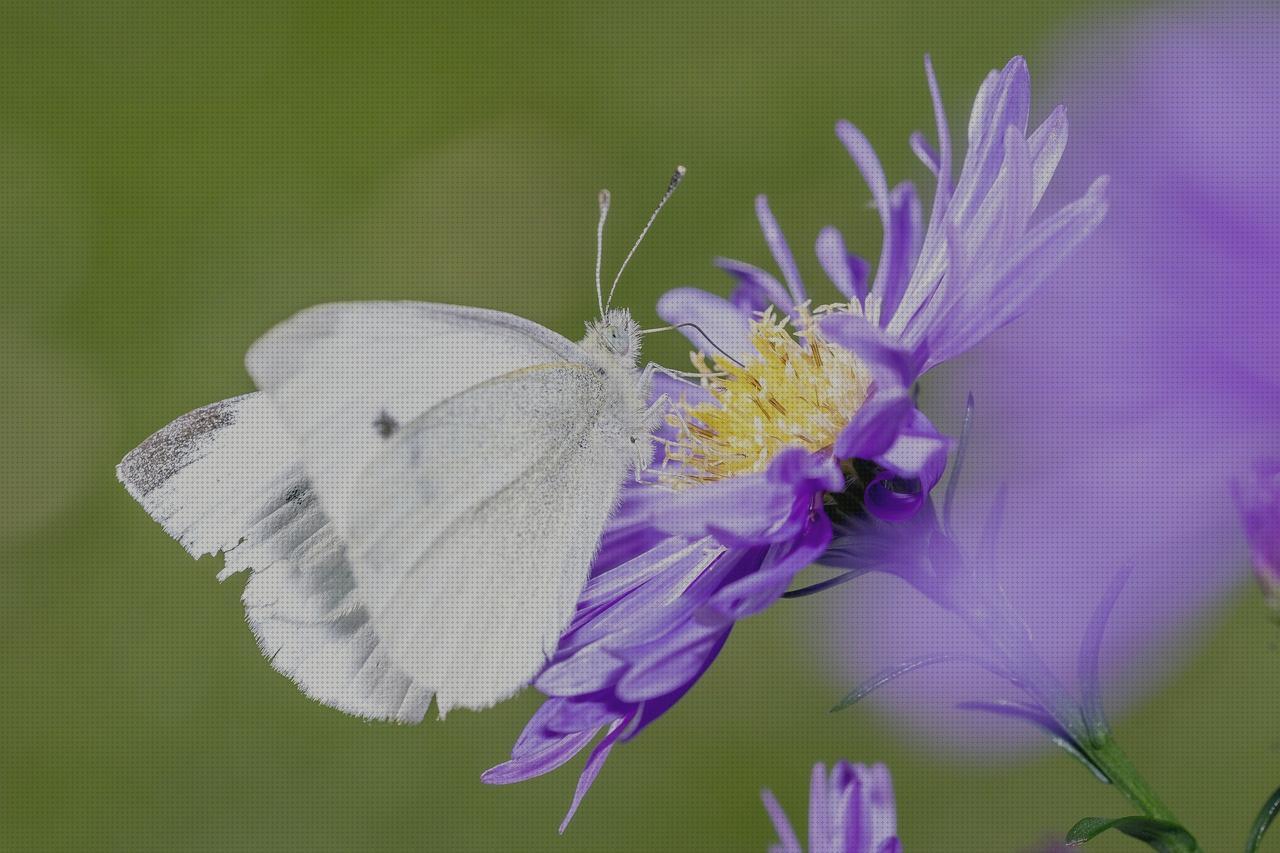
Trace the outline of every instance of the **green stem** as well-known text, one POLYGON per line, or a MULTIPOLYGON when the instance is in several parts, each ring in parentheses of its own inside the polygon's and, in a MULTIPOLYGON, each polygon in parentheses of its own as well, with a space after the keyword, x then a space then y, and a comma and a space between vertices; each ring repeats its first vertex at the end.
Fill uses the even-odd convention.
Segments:
MULTIPOLYGON (((1089 757, 1108 777, 1117 789, 1123 794, 1148 817, 1182 825, 1172 811, 1163 802, 1112 738, 1109 732, 1101 732, 1079 744, 1089 757)), ((1199 845, 1180 845, 1178 849, 1191 853, 1203 853, 1199 845)))

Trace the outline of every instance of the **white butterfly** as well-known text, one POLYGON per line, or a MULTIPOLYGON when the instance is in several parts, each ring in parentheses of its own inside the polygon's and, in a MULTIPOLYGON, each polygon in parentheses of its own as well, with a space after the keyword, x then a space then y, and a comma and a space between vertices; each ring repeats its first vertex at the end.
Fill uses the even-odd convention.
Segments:
MULTIPOLYGON (((541 670, 571 619, 605 525, 629 471, 646 468, 664 403, 648 404, 652 368, 637 369, 641 330, 625 310, 611 310, 600 289, 600 251, 609 195, 602 192, 595 275, 601 315, 578 344, 520 317, 496 311, 437 304, 402 302, 332 304, 305 309, 255 342, 245 361, 259 391, 190 412, 154 434, 124 458, 116 472, 132 496, 193 555, 227 553, 221 578, 252 568, 243 598, 248 621, 271 664, 317 701, 360 716, 419 722, 435 696, 441 717, 452 707, 485 708, 516 693, 541 670)), ((684 175, 680 168, 649 225, 684 175)))

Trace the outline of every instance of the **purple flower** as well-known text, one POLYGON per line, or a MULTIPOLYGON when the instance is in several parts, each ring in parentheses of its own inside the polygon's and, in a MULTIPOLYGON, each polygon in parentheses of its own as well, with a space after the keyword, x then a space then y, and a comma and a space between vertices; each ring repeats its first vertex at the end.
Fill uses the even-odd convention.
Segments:
POLYGON ((1280 611, 1280 460, 1270 459, 1257 464, 1253 477, 1237 484, 1236 501, 1252 553, 1255 574, 1270 606, 1280 611))
MULTIPOLYGON (((929 388, 941 411, 956 411, 970 390, 977 400, 966 493, 979 508, 1001 487, 1010 490, 1002 538, 992 567, 1031 628, 1041 654, 1055 670, 1070 671, 1079 634, 1108 576, 1126 565, 1134 569, 1109 634, 1106 674, 1115 705, 1139 697, 1177 664, 1225 592, 1246 579, 1247 552, 1231 494, 1232 483, 1250 478, 1255 459, 1280 456, 1280 286, 1280 159, 1270 155, 1280 131, 1280 14, 1272 5, 1168 6, 1065 42, 1057 92, 1070 104, 1076 136, 1060 170, 1067 191, 1103 170, 1111 175, 1114 201, 1106 222, 1056 275, 1024 318, 948 369, 947 377, 929 388)), ((902 584, 878 577, 859 584, 857 599, 829 600, 831 624, 821 658, 836 661, 835 683, 843 686, 896 661, 943 646, 963 651, 974 643, 965 629, 940 616, 932 604, 902 584)), ((942 669, 905 680, 877 699, 896 722, 908 722, 916 735, 989 756, 1010 744, 1006 732, 948 706, 972 695, 983 674, 942 669)), ((957 527, 981 528, 981 510, 959 510, 957 527)))
POLYGON ((823 553, 832 539, 831 515, 867 514, 888 522, 909 521, 923 505, 944 469, 950 443, 915 406, 910 390, 921 373, 971 347, 1014 317, 1064 255, 1094 228, 1106 212, 1101 179, 1086 196, 1033 224, 1032 218, 1066 143, 1066 120, 1061 108, 1028 135, 1030 84, 1025 63, 1018 57, 983 83, 969 123, 969 150, 957 180, 952 180, 950 139, 932 66, 925 64, 940 136, 936 151, 918 135, 912 145, 938 179, 927 227, 912 185, 889 187, 875 153, 856 127, 841 121, 835 130, 869 184, 886 232, 874 279, 868 264, 845 250, 841 235, 828 227, 817 239, 817 257, 848 302, 811 309, 792 254, 763 197, 756 211, 782 277, 730 260, 718 264, 739 282, 728 299, 691 288, 672 290, 659 301, 658 312, 672 324, 695 323, 702 334, 690 334, 702 378, 698 385, 665 377, 654 389, 678 401, 661 435, 651 484, 630 486, 608 529, 574 621, 535 686, 549 697, 516 742, 511 760, 485 773, 487 783, 513 783, 557 768, 603 734, 586 763, 568 816, 572 815, 615 744, 630 739, 678 701, 714 659, 736 621, 767 608, 785 592, 796 574, 823 553))
MULTIPOLYGON (((891 779, 887 768, 882 764, 868 766, 841 761, 828 771, 822 763, 815 764, 812 773, 807 850, 811 853, 900 853, 901 845, 897 837, 897 821, 891 779)), ((804 853, 805 850, 785 813, 771 791, 764 789, 762 798, 780 840, 769 848, 770 853, 804 853)))

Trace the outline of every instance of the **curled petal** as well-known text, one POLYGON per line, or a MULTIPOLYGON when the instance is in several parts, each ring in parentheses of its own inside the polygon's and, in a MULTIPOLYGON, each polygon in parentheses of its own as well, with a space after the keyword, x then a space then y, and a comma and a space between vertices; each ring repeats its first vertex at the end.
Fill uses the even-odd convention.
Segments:
POLYGON ((869 459, 882 455, 892 446, 903 426, 909 422, 914 406, 909 395, 901 391, 877 391, 872 393, 837 439, 834 448, 835 457, 842 459, 869 459))
POLYGON ((866 298, 869 266, 861 257, 848 252, 842 235, 836 228, 828 226, 820 232, 815 245, 815 253, 828 277, 840 292, 860 307, 866 298))
POLYGON ((716 265, 736 279, 739 283, 729 300, 740 310, 749 314, 761 312, 773 305, 786 314, 792 313, 795 304, 787 290, 774 276, 755 266, 725 258, 716 259, 716 265))
POLYGON ((783 234, 769 207, 765 195, 759 195, 756 200, 756 211, 765 239, 790 291, 794 305, 802 304, 808 299, 796 263, 783 234))
POLYGON ((913 410, 911 419, 898 434, 892 446, 874 460, 898 477, 914 479, 922 482, 925 492, 930 491, 940 478, 946 466, 947 456, 953 444, 953 440, 939 432, 921 412, 913 410))

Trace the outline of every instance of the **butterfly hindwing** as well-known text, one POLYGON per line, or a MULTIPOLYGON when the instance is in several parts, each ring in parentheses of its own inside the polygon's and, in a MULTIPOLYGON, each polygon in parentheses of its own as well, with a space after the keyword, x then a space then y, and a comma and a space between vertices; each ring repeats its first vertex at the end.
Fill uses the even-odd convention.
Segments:
POLYGON ((296 443, 284 428, 275 406, 265 394, 253 393, 202 407, 171 422, 128 454, 116 471, 131 495, 194 556, 225 552, 225 567, 220 577, 252 569, 244 594, 246 618, 268 660, 312 698, 342 711, 370 718, 417 722, 424 716, 432 695, 390 662, 363 609, 351 596, 355 583, 343 543, 321 509, 302 468, 296 443))

